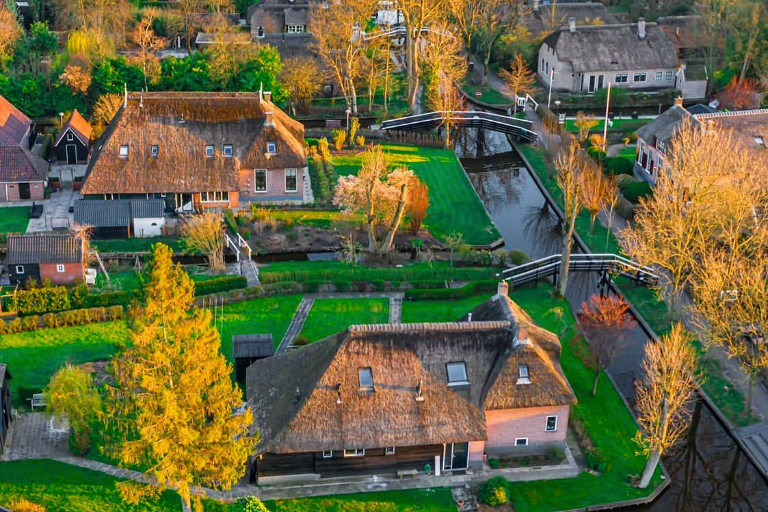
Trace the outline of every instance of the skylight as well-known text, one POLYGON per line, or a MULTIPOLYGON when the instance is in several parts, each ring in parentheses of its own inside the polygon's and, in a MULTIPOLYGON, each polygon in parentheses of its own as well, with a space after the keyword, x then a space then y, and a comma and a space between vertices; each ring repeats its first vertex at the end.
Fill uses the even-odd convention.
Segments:
POLYGON ((446 366, 448 381, 449 385, 455 385, 468 384, 468 380, 466 366, 465 362, 457 362, 447 363, 446 366))
POLYGON ((374 384, 373 382, 372 371, 370 367, 367 367, 358 369, 360 391, 367 391, 371 392, 374 391, 374 384))

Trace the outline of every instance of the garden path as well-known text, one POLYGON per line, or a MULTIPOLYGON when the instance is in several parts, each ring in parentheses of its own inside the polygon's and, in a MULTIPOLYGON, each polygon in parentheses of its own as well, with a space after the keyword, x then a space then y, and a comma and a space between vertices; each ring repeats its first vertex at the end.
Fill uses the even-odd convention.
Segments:
POLYGON ((3 460, 45 459, 56 458, 68 455, 68 443, 69 433, 68 425, 63 425, 58 428, 50 423, 52 419, 45 413, 40 412, 23 414, 12 422, 6 449, 3 456, 3 460))

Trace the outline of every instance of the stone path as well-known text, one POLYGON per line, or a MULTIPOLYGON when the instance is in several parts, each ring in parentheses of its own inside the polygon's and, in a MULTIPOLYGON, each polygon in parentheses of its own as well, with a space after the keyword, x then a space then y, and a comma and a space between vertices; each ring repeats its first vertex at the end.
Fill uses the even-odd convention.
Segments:
POLYGON ((6 448, 3 455, 4 460, 44 459, 61 457, 68 455, 68 446, 69 432, 68 425, 64 424, 57 427, 56 422, 52 425, 51 418, 45 413, 31 413, 20 415, 18 419, 12 421, 6 448))
POLYGON ((314 298, 305 295, 302 299, 282 340, 275 354, 280 354, 285 353, 299 335, 308 316, 314 304, 314 298))
POLYGON ((403 298, 402 294, 399 296, 390 296, 389 313, 389 324, 397 324, 402 323, 402 310, 403 298))

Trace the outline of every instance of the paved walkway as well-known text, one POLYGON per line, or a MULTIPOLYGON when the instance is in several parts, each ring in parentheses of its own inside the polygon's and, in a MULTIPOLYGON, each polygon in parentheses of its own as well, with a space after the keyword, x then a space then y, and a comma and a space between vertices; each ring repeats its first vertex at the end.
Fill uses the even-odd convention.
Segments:
POLYGON ((73 214, 69 213, 69 209, 76 200, 80 199, 80 194, 68 187, 67 188, 52 192, 50 199, 43 201, 38 201, 37 204, 44 204, 44 214, 38 219, 30 219, 26 232, 31 233, 49 231, 55 228, 66 228, 72 226, 73 222, 73 214))
POLYGON ((68 424, 58 424, 48 417, 46 413, 30 413, 21 415, 18 419, 12 421, 6 448, 3 455, 3 460, 45 459, 62 457, 68 455, 68 424))

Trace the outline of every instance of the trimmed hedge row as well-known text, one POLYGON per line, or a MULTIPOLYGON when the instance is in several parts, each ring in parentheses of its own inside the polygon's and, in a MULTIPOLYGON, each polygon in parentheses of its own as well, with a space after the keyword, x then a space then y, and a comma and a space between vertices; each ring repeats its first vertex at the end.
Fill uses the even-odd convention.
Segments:
POLYGON ((124 311, 123 306, 118 305, 107 308, 103 307, 95 308, 69 310, 69 311, 47 313, 41 316, 37 315, 30 315, 23 318, 17 318, 9 322, 4 321, 0 321, 0 335, 18 333, 24 331, 31 331, 40 328, 51 328, 80 325, 120 319, 124 317, 124 311))
POLYGON ((19 290, 16 294, 16 308, 20 315, 39 314, 43 313, 67 310, 71 308, 69 293, 66 287, 61 286, 55 287, 37 288, 26 290, 19 290))
POLYGON ((422 289, 413 289, 405 291, 405 299, 410 300, 452 300, 465 298, 483 292, 492 293, 497 291, 499 280, 483 280, 470 283, 460 288, 422 289))
POLYGON ((212 279, 195 283, 195 295, 197 296, 223 292, 247 287, 247 278, 244 276, 224 276, 212 279))
POLYGON ((283 282, 326 281, 330 282, 357 281, 373 282, 378 281, 407 281, 412 282, 430 280, 428 281, 449 279, 467 281, 490 279, 498 270, 489 267, 443 268, 379 268, 361 267, 355 268, 332 270, 303 270, 270 272, 266 269, 260 273, 261 283, 268 284, 283 282))

